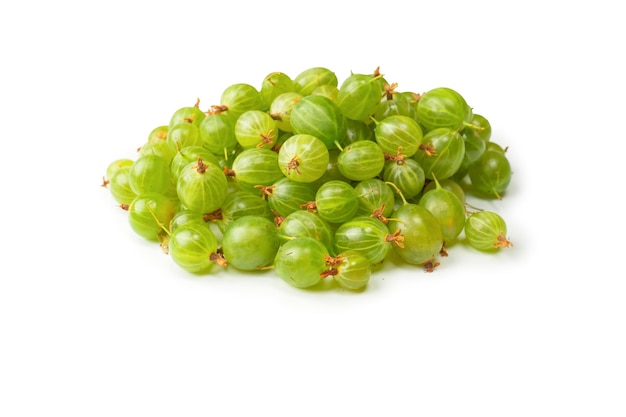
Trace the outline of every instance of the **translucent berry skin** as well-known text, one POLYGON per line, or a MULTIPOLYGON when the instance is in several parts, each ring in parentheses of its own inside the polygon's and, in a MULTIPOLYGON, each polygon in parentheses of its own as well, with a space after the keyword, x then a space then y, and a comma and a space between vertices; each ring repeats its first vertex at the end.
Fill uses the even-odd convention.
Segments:
MULTIPOLYGON (((417 108, 419 100, 421 95, 411 91, 404 91, 393 95, 393 101, 404 102, 407 107, 405 116, 406 115, 410 117, 419 122, 417 115, 417 108)), ((399 109, 404 109, 403 105, 399 104, 399 109)))
POLYGON ((471 137, 475 139, 481 139, 485 142, 489 142, 491 137, 492 132, 492 128, 490 123, 488 119, 482 115, 474 113, 473 112, 472 117, 470 122, 471 126, 466 126, 461 130, 461 134, 465 137, 471 137))
POLYGON ((309 288, 319 283, 322 278, 321 274, 328 269, 326 262, 326 258, 329 254, 325 246, 319 241, 313 238, 307 237, 301 237, 289 241, 285 243, 278 249, 274 262, 274 269, 278 276, 286 282, 295 287, 300 288, 309 288))
POLYGON ((346 137, 343 142, 344 146, 346 146, 357 141, 362 140, 374 140, 374 128, 373 124, 367 124, 363 121, 354 120, 346 119, 346 124, 347 128, 346 133, 346 137))
POLYGON ((321 217, 328 222, 337 224, 342 223, 354 217, 359 207, 359 199, 357 194, 353 187, 348 182, 337 180, 332 180, 321 185, 317 191, 315 196, 316 210, 321 217))
POLYGON ((496 150, 486 150, 479 160, 469 168, 468 172, 472 186, 481 194, 488 197, 501 199, 509 185, 512 177, 512 173, 511 166, 504 152, 500 152, 496 150))
POLYGON ((316 87, 313 91, 312 91, 310 95, 316 95, 323 96, 335 102, 337 98, 339 89, 335 86, 329 85, 324 85, 316 87))
POLYGON ((252 215, 248 215, 239 218, 232 223, 224 233, 222 244, 223 254, 229 266, 245 271, 253 271, 271 265, 273 262, 280 243, 276 227, 272 221, 264 217, 252 215))
POLYGON ((375 133, 376 141, 385 153, 395 155, 401 147, 402 154, 409 157, 415 154, 422 143, 423 137, 423 133, 421 128, 417 122, 409 117, 401 115, 394 115, 385 118, 376 124, 375 133))
POLYGON ((391 214, 394 208, 395 194, 391 187, 383 181, 373 177, 372 179, 364 180, 356 184, 354 188, 358 196, 359 202, 359 208, 356 215, 365 215, 370 216, 382 209, 380 215, 387 217, 391 214))
POLYGON ((376 177, 383 169, 385 162, 385 157, 384 153, 380 147, 376 142, 368 140, 360 140, 352 143, 344 148, 338 155, 338 168, 341 174, 347 178, 354 181, 360 181, 376 177))
POLYGON ((242 151, 235 157, 232 167, 236 181, 248 186, 263 185, 270 185, 279 179, 283 177, 283 175, 278 164, 278 154, 266 148, 251 148, 242 151))
POLYGON ((254 86, 244 83, 236 83, 238 84, 233 84, 226 88, 221 95, 220 104, 221 105, 226 107, 226 114, 230 116, 235 120, 246 111, 251 110, 263 110, 263 103, 260 92, 254 86))
POLYGON ((232 191, 228 194, 221 207, 221 219, 217 219, 217 224, 220 230, 224 232, 238 219, 245 216, 253 216, 262 217, 269 220, 273 220, 273 215, 266 200, 262 199, 258 194, 248 191, 239 190, 232 191))
POLYGON ((204 170, 199 169, 199 162, 191 162, 181 170, 177 184, 177 193, 181 202, 187 209, 201 213, 210 213, 220 208, 226 197, 228 192, 228 183, 224 174, 218 165, 210 163, 201 162, 204 166, 204 170))
POLYGON ((486 144, 487 142, 473 134, 469 134, 463 133, 462 136, 464 141, 465 147, 465 151, 462 164, 461 165, 461 169, 466 170, 479 160, 484 153, 486 149, 486 144))
POLYGON ((443 127, 455 130, 461 130, 465 124, 470 122, 472 117, 472 111, 463 97, 455 90, 445 87, 439 87, 428 91, 421 96, 417 104, 417 118, 420 124, 428 131, 443 127))
POLYGON ((398 97, 398 93, 393 100, 385 100, 379 103, 376 112, 373 116, 376 120, 380 121, 387 117, 394 115, 400 115, 409 117, 415 121, 417 121, 416 107, 410 103, 409 99, 405 98, 402 96, 398 97))
POLYGON ((202 213, 198 213, 187 209, 184 209, 177 212, 176 213, 170 222, 169 227, 170 234, 177 229, 190 223, 194 223, 202 225, 207 228, 210 228, 210 224, 204 220, 202 213))
POLYGON ((165 140, 159 140, 157 141, 147 142, 142 145, 139 149, 139 156, 152 155, 158 156, 162 158, 166 164, 169 164, 175 155, 177 150, 173 147, 165 140))
POLYGON ((180 150, 179 150, 173 158, 170 164, 170 169, 173 180, 176 182, 183 168, 193 162, 197 161, 199 157, 206 163, 209 163, 219 165, 219 161, 215 155, 206 148, 202 146, 189 146, 180 150))
POLYGON ((163 142, 166 140, 169 128, 169 126, 165 125, 155 127, 148 135, 147 143, 159 142, 163 142))
POLYGON ((329 223, 322 219, 318 214, 303 210, 299 211, 295 211, 285 217, 278 227, 278 231, 280 239, 284 243, 299 237, 310 237, 320 241, 326 247, 329 252, 333 252, 333 235, 329 223))
POLYGON ((490 140, 492 129, 490 123, 484 116, 474 113, 471 122, 472 127, 465 127, 460 131, 465 143, 465 153, 462 165, 462 169, 466 170, 476 162, 484 153, 490 140))
POLYGON ((371 266, 368 260, 364 255, 357 251, 346 251, 340 255, 342 262, 335 267, 337 271, 336 275, 333 275, 333 278, 342 288, 350 290, 360 290, 366 287, 370 280, 371 274, 371 266))
POLYGON ((132 159, 124 158, 113 161, 107 166, 106 173, 106 178, 111 178, 114 174, 114 173, 120 169, 130 167, 134 162, 132 159))
POLYGON ((275 120, 266 112, 258 110, 249 110, 240 115, 235 124, 235 136, 238 143, 245 149, 256 147, 263 147, 272 148, 278 137, 278 128, 275 120))
POLYGON ((389 230, 385 224, 379 220, 368 216, 359 216, 340 225, 335 232, 334 239, 335 250, 337 254, 350 250, 355 250, 361 253, 367 258, 371 265, 377 264, 383 261, 387 255, 391 247, 391 242, 386 240, 389 234, 389 230))
POLYGON ((465 209, 464 205, 452 191, 438 187, 423 194, 419 201, 419 205, 427 209, 437 220, 441 228, 442 236, 443 240, 447 243, 457 238, 465 226, 465 209))
POLYGON ((201 141, 201 145, 207 148, 214 154, 223 156, 225 153, 229 153, 235 149, 238 145, 235 134, 235 119, 227 114, 220 113, 210 115, 203 120, 199 127, 199 133, 201 141))
POLYGON ((196 146, 201 145, 201 140, 198 126, 190 123, 179 123, 169 128, 168 136, 166 140, 172 152, 175 152, 188 146, 196 146))
POLYGON ((347 128, 345 119, 341 111, 337 105, 327 97, 310 95, 302 98, 293 107, 290 114, 290 120, 292 131, 296 134, 305 134, 314 136, 321 140, 326 146, 329 149, 335 148, 337 144, 341 145, 345 139, 347 128))
POLYGON ((396 185, 406 199, 410 199, 417 196, 423 189, 425 182, 425 176, 424 171, 420 164, 413 159, 409 158, 410 159, 395 161, 390 161, 386 163, 383 172, 383 179, 396 185))
POLYGON ((335 73, 328 69, 323 67, 313 67, 305 70, 298 74, 293 80, 295 89, 296 92, 304 96, 310 95, 316 88, 324 85, 337 86, 338 84, 338 80, 335 73))
POLYGON ((399 231, 404 238, 401 246, 393 245, 394 248, 401 259, 410 264, 421 265, 428 261, 432 261, 442 248, 443 242, 443 237, 441 232, 441 228, 436 218, 427 209, 416 204, 409 203, 401 206, 392 214, 391 219, 388 224, 389 230, 392 233, 399 231))
POLYGON ((269 204, 269 208, 277 212, 280 216, 285 217, 291 213, 302 209, 302 205, 315 200, 315 196, 316 192, 314 188, 311 184, 294 181, 287 178, 282 178, 271 186, 270 194, 264 197, 269 204))
POLYGON ((314 136, 306 134, 295 134, 287 139, 280 148, 278 154, 278 166, 280 171, 286 177, 294 181, 310 183, 320 178, 326 171, 330 159, 328 148, 321 140, 314 136))
POLYGON ((348 182, 352 181, 340 173, 338 163, 338 158, 340 153, 340 149, 333 149, 329 151, 329 162, 325 171, 323 175, 318 179, 310 184, 315 190, 324 183, 331 180, 340 180, 348 182))
POLYGON ((140 194, 150 192, 156 192, 165 194, 173 185, 170 168, 162 158, 156 155, 145 155, 140 157, 131 165, 129 173, 129 185, 135 194, 140 194))
MULTIPOLYGON (((452 179, 445 179, 441 180, 438 180, 439 186, 454 193, 461 203, 465 204, 466 200, 465 196, 465 192, 462 186, 456 181, 452 179)), ((431 190, 437 189, 437 182, 431 181, 424 187, 423 192, 426 193, 431 190)))
POLYGON ((504 154, 506 153, 506 149, 501 146, 500 144, 490 141, 486 143, 486 151, 493 151, 498 152, 504 154))
POLYGON ((430 156, 425 152, 419 151, 413 157, 423 168, 426 178, 443 180, 452 176, 459 170, 463 161, 465 150, 465 143, 458 131, 443 127, 432 130, 425 135, 423 141, 424 144, 432 144, 435 154, 430 156))
POLYGON ((300 100, 304 98, 301 94, 294 92, 287 92, 282 94, 281 94, 274 99, 270 105, 269 114, 275 119, 277 127, 284 132, 293 132, 293 129, 291 125, 291 113, 294 107, 300 100))
POLYGON ((469 244, 476 249, 483 251, 495 251, 501 248, 505 248, 512 245, 507 239, 507 226, 503 218, 497 213, 489 211, 481 211, 470 215, 467 219, 465 225, 465 235, 469 244))
POLYGON ((150 241, 158 241, 160 234, 164 233, 163 229, 168 227, 176 212, 176 208, 173 202, 163 194, 151 192, 138 195, 131 203, 128 208, 128 217, 132 230, 140 236, 150 241))
POLYGON ((184 123, 191 124, 195 125, 197 128, 206 116, 204 112, 197 107, 193 106, 186 106, 178 109, 174 112, 170 118, 169 123, 167 127, 170 129, 174 126, 178 124, 184 123))
POLYGON ((123 166, 113 172, 108 178, 108 188, 115 200, 121 204, 130 204, 137 195, 130 186, 129 180, 130 166, 123 166))
POLYGON ((346 118, 354 120, 365 121, 376 112, 382 93, 382 89, 375 76, 366 74, 355 74, 353 73, 344 80, 339 89, 337 100, 337 104, 346 118))
POLYGON ((281 94, 295 91, 295 85, 292 79, 287 74, 280 72, 274 72, 267 75, 263 80, 261 85, 260 94, 264 109, 269 109, 272 102, 275 98, 281 94))
POLYGON ((168 243, 170 256, 178 266, 189 272, 198 274, 208 272, 214 264, 211 255, 216 253, 218 248, 218 243, 217 239, 211 230, 207 227, 199 223, 189 223, 178 228, 172 232, 168 243))

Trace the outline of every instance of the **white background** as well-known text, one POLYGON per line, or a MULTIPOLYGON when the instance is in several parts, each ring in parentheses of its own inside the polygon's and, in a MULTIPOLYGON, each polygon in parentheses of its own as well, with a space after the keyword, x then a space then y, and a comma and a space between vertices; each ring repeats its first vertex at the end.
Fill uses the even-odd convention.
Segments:
POLYGON ((0 6, 1 201, 0 280, 0 416, 347 416, 626 416, 625 304, 623 177, 625 101, 623 23, 615 2, 472 2, 324 1, 301 3, 278 0, 250 4, 233 0, 218 2, 9 2, 0 6), (422 92, 439 85, 454 88, 494 126, 492 140, 508 147, 515 176, 504 200, 481 204, 504 215, 514 247, 495 255, 481 254, 457 244, 434 273, 390 263, 374 275, 367 290, 357 294, 339 290, 305 291, 293 289, 272 274, 237 274, 230 270, 203 277, 187 275, 156 247, 135 235, 109 193, 99 186, 109 161, 134 156, 152 128, 167 123, 173 111, 201 99, 201 108, 217 103, 224 87, 242 81, 257 86, 270 72, 283 71, 292 77, 312 66, 330 67, 342 81, 350 72, 370 73, 377 67, 401 89, 422 92))

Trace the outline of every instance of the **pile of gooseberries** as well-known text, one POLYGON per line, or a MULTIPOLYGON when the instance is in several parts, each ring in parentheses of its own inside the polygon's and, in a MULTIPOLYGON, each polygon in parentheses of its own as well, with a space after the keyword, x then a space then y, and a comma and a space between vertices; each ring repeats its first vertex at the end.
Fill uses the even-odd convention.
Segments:
POLYGON ((388 83, 378 68, 370 74, 352 73, 340 84, 335 73, 324 67, 312 67, 292 78, 281 72, 270 73, 262 81, 259 89, 243 82, 225 87, 218 103, 201 110, 199 98, 194 105, 178 108, 165 124, 153 128, 133 159, 121 159, 111 162, 102 181, 120 207, 128 212, 129 225, 139 236, 159 244, 180 268, 194 274, 208 274, 216 265, 241 271, 271 271, 296 288, 311 288, 325 279, 332 279, 342 288, 357 290, 366 288, 371 276, 393 251, 402 262, 419 266, 428 273, 434 271, 453 243, 465 243, 480 251, 495 252, 513 245, 508 239, 505 221, 496 212, 480 209, 466 203, 466 192, 485 199, 502 199, 511 181, 512 171, 505 149, 491 140, 491 126, 487 118, 474 112, 460 93, 445 86, 419 93, 398 90, 398 83, 388 83))

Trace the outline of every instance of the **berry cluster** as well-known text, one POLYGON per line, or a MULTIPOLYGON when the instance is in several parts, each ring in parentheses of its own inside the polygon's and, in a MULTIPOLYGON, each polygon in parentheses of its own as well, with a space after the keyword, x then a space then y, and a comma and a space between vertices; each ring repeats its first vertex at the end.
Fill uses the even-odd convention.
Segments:
POLYGON ((208 273, 215 264, 244 271, 271 270, 294 287, 308 288, 331 276, 341 287, 354 290, 365 288, 376 265, 380 265, 392 250, 405 262, 421 266, 430 273, 439 265, 438 258, 448 255, 446 249, 464 233, 465 241, 478 250, 494 251, 511 246, 504 220, 496 212, 473 209, 464 200, 468 190, 481 197, 501 199, 511 180, 511 168, 504 149, 490 140, 492 127, 485 117, 475 113, 460 94, 451 88, 435 88, 420 94, 398 91, 396 83, 388 83, 378 69, 370 74, 351 73, 340 85, 334 71, 317 66, 292 77, 277 71, 264 78, 260 89, 245 83, 229 85, 222 93, 219 104, 201 111, 199 103, 176 110, 167 124, 153 129, 134 160, 120 159, 109 164, 103 184, 128 215, 130 225, 137 234, 160 245, 182 269, 199 274, 208 273))

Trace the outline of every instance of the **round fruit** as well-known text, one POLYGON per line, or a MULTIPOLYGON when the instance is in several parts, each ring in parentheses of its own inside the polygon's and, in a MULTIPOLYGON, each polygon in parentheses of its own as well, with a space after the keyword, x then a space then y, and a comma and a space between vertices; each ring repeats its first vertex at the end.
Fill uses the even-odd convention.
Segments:
POLYGON ((138 195, 131 203, 128 207, 128 217, 131 227, 137 234, 146 239, 152 241, 159 241, 166 230, 176 212, 176 208, 170 199, 162 194, 152 192, 138 195))
POLYGON ((224 111, 235 120, 242 114, 249 110, 263 110, 263 103, 260 92, 254 86, 244 83, 238 83, 231 85, 224 90, 221 96, 220 103, 218 107, 219 111, 224 111))
POLYGON ((303 205, 311 201, 315 201, 315 190, 310 183, 306 183, 294 181, 288 178, 281 178, 270 186, 263 187, 264 197, 269 204, 269 208, 281 216, 284 217, 295 211, 301 210, 303 205))
POLYGON ((465 234, 467 239, 471 246, 479 250, 488 251, 511 247, 512 243, 507 238, 507 227, 503 218, 497 213, 489 211, 481 211, 472 214, 467 218, 465 226, 465 234))
POLYGON ((417 118, 420 124, 425 127, 427 131, 433 130, 439 128, 448 128, 454 130, 460 130, 471 121, 472 115, 472 110, 463 97, 456 91, 450 88, 444 87, 439 87, 428 91, 421 96, 417 104, 417 118))
POLYGON ((337 180, 332 180, 321 185, 317 191, 315 198, 315 204, 317 212, 322 218, 330 223, 342 223, 354 217, 359 207, 359 198, 353 187, 348 182, 337 180))
POLYGON ((263 147, 272 148, 278 137, 278 128, 276 122, 268 113, 258 110, 249 110, 240 115, 235 124, 235 136, 238 143, 245 149, 256 147, 263 147))
POLYGON ((421 128, 416 121, 406 116, 400 115, 392 115, 376 123, 375 135, 376 141, 384 152, 395 156, 399 150, 408 157, 413 156, 417 151, 422 143, 423 135, 421 128))
POLYGON ((385 259, 393 243, 399 244, 401 239, 389 233, 388 227, 380 220, 367 216, 358 216, 353 219, 343 223, 336 229, 334 243, 336 252, 341 253, 350 250, 355 250, 363 254, 368 260, 371 265, 379 264, 385 259))
POLYGON ((326 258, 329 254, 325 246, 319 241, 313 238, 307 237, 301 237, 289 241, 283 244, 278 250, 275 257, 274 265, 274 269, 279 277, 291 285, 298 288, 306 288, 314 286, 320 282, 324 273, 329 268, 326 264, 326 258))
POLYGON ((377 77, 373 75, 363 74, 353 74, 347 77, 340 87, 337 99, 337 103, 345 117, 350 119, 364 121, 368 119, 375 113, 381 98, 382 92, 381 86, 377 81, 377 77))
POLYGON ((239 218, 230 224, 224 233, 222 244, 223 254, 229 265, 241 270, 248 271, 257 270, 268 266, 272 264, 280 245, 278 234, 276 227, 272 221, 264 217, 252 215, 248 215, 239 218))
POLYGON ((308 134, 295 134, 287 139, 280 148, 278 154, 278 165, 284 176, 294 181, 309 183, 319 179, 326 171, 329 160, 329 153, 328 149, 324 143, 316 137, 308 134))
POLYGON ((450 177, 458 171, 463 161, 465 150, 465 144, 462 137, 458 131, 447 128, 437 128, 425 134, 423 142, 433 147, 429 152, 418 151, 413 157, 423 168, 426 178, 431 179, 435 177, 439 179, 445 179, 450 177))
POLYGON ((437 220, 441 228, 442 236, 444 242, 448 243, 454 239, 456 239, 463 229, 465 225, 465 209, 464 205, 455 194, 451 191, 442 187, 435 178, 436 188, 423 194, 419 201, 419 205, 427 209, 437 220))
POLYGON ((333 236, 331 230, 330 225, 317 214, 307 211, 302 210, 300 211, 295 211, 286 216, 279 225, 278 232, 283 243, 299 237, 310 237, 320 241, 330 252, 332 248, 333 236))
POLYGON ((210 229, 203 225, 198 223, 190 223, 176 229, 171 233, 168 244, 169 246, 169 254, 176 264, 185 270, 192 273, 200 273, 207 272, 217 262, 224 264, 220 257, 217 253, 218 245, 217 239, 210 229))
POLYGON ((487 196, 501 199, 503 194, 508 187, 512 177, 512 173, 510 164, 504 152, 500 152, 495 150, 487 150, 477 162, 469 168, 469 175, 472 186, 480 193, 487 196))
POLYGON ((135 194, 140 194, 149 192, 166 193, 173 185, 170 169, 166 162, 160 157, 156 155, 145 155, 140 157, 131 165, 128 178, 130 187, 135 194))
POLYGON ((385 162, 385 157, 384 153, 380 147, 376 142, 368 140, 361 140, 352 143, 344 148, 338 155, 338 169, 342 175, 351 180, 360 181, 376 177, 383 169, 385 162))
POLYGON ((295 91, 303 96, 307 96, 311 94, 315 88, 325 85, 336 86, 338 85, 338 80, 335 73, 328 69, 323 67, 312 67, 303 71, 295 77, 294 82, 295 91))
POLYGON ((263 147, 261 148, 252 148, 244 150, 237 155, 233 162, 232 169, 235 180, 244 186, 253 187, 257 185, 270 185, 282 177, 283 175, 278 164, 278 154, 275 152, 263 147))
POLYGON ((305 134, 314 136, 320 140, 330 149, 342 144, 345 138, 347 129, 345 119, 340 109, 335 103, 325 96, 319 96, 312 95, 301 98, 293 107, 290 114, 290 122, 292 130, 295 134, 305 134))
POLYGON ((220 208, 226 197, 228 192, 228 183, 222 170, 215 163, 205 163, 200 157, 196 162, 192 162, 187 165, 181 170, 177 184, 177 190, 178 196, 181 202, 187 209, 201 213, 210 213, 220 208))
POLYGON ((443 239, 440 226, 436 218, 425 208, 416 204, 407 203, 399 207, 392 215, 388 225, 390 232, 403 236, 402 245, 395 245, 394 248, 400 257, 406 262, 411 264, 422 265, 428 262, 432 262, 443 246, 443 239))
POLYGON ((371 275, 371 267, 369 261, 364 255, 357 251, 347 251, 334 258, 333 265, 334 270, 332 274, 334 280, 343 288, 351 290, 359 290, 364 288, 369 282, 371 275))

